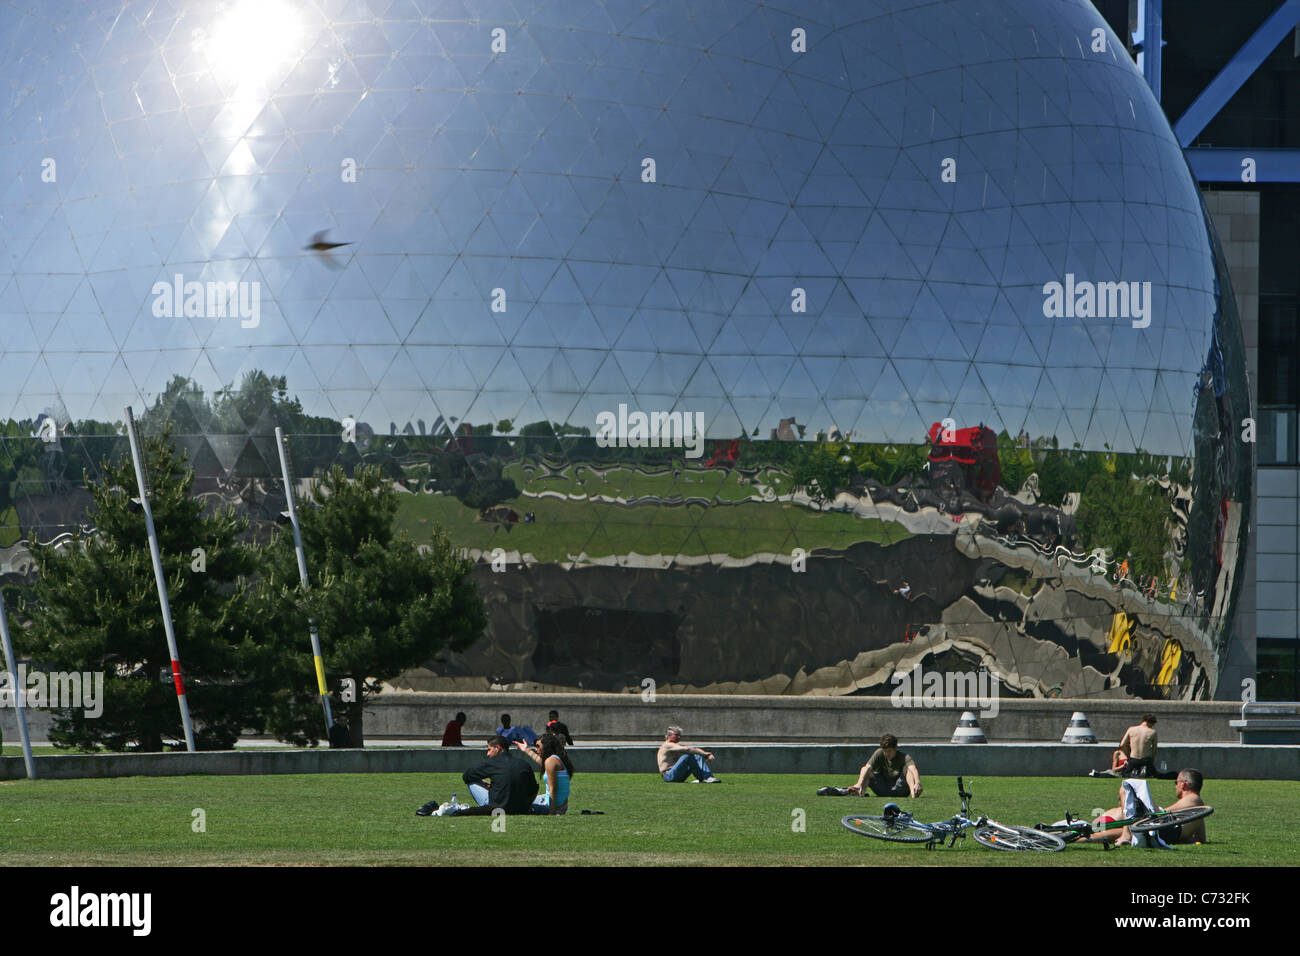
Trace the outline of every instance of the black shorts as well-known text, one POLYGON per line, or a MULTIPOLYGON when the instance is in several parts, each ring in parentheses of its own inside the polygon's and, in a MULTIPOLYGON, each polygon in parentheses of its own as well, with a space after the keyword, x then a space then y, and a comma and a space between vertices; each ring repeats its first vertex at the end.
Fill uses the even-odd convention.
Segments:
POLYGON ((1172 845, 1177 844, 1180 840, 1182 833, 1182 824, 1174 824, 1155 831, 1156 835, 1167 844, 1172 845))
POLYGON ((1152 758, 1131 758, 1126 763, 1122 769, 1123 776, 1131 777, 1147 777, 1153 775, 1152 758))

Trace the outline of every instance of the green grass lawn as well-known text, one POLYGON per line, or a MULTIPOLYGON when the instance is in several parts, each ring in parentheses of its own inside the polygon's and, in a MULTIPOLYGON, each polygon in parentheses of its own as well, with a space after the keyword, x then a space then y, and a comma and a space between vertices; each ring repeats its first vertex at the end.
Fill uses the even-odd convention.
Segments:
MULTIPOLYGON (((494 832, 491 818, 417 818, 413 810, 429 798, 468 797, 458 776, 450 774, 239 776, 0 782, 0 865, 438 864, 738 865, 1251 866, 1300 865, 1300 843, 1283 831, 1300 797, 1300 782, 1214 781, 1206 784, 1205 798, 1217 808, 1207 824, 1211 843, 1162 851, 1075 845, 1053 855, 1001 853, 980 847, 970 838, 942 851, 883 843, 844 831, 839 818, 853 811, 877 812, 884 799, 818 798, 814 792, 827 778, 801 775, 730 775, 719 786, 662 784, 653 775, 577 774, 568 817, 507 817, 504 832, 494 832), (206 813, 206 833, 192 831, 195 808, 206 813), (806 813, 806 832, 793 832, 799 809, 806 813), (579 816, 582 807, 605 811, 603 816, 579 816)), ((974 781, 974 810, 1023 826, 1114 805, 1116 781, 1069 778, 987 778, 974 781)), ((920 819, 944 819, 956 810, 955 780, 930 777, 924 797, 907 803, 920 819)), ((1173 783, 1154 782, 1156 799, 1172 802, 1173 783)))
POLYGON ((14 507, 10 506, 0 512, 0 547, 10 547, 22 538, 22 532, 18 512, 14 507))

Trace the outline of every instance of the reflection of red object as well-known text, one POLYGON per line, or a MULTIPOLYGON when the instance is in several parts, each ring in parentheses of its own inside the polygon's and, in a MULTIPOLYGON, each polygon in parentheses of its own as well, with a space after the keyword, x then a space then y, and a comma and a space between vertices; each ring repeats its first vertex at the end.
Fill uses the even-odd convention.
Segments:
POLYGON ((929 430, 929 440, 932 446, 929 459, 934 472, 934 465, 947 463, 960 467, 966 488, 982 501, 989 501, 1000 482, 1000 464, 997 451, 997 436, 991 429, 982 425, 970 428, 952 429, 946 433, 942 423, 934 423, 929 430))
POLYGON ((733 467, 739 456, 739 439, 735 439, 724 445, 720 444, 716 445, 714 454, 705 465, 706 468, 718 465, 725 467, 733 467))

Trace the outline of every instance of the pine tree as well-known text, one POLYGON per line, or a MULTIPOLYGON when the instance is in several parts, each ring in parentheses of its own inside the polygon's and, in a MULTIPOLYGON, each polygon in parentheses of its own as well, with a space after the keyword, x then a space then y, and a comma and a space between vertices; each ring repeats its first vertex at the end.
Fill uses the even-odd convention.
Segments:
MULTIPOLYGON (((57 711, 51 741, 63 747, 161 750, 164 741, 184 739, 174 686, 144 518, 136 499, 139 494, 132 462, 127 456, 103 463, 102 480, 91 485, 93 532, 80 532, 61 546, 32 545, 38 576, 17 607, 27 626, 15 629, 15 640, 43 670, 104 671, 103 715, 92 719, 80 710, 57 711)), ((266 654, 248 628, 250 588, 244 579, 256 571, 257 550, 237 541, 246 523, 229 512, 206 514, 203 504, 190 496, 193 473, 166 436, 144 438, 142 449, 150 482, 150 496, 196 743, 200 749, 229 749, 243 730, 264 725, 266 654)))
POLYGON ((316 504, 298 507, 310 584, 308 593, 300 589, 291 528, 282 527, 268 549, 260 596, 263 619, 273 623, 277 674, 270 728, 278 737, 298 743, 314 742, 324 733, 308 636, 308 621, 313 618, 318 622, 326 674, 336 691, 345 677, 355 681, 356 700, 344 703, 336 694, 333 707, 345 709, 354 746, 364 744, 363 705, 381 684, 408 669, 432 661, 440 652, 465 650, 482 634, 488 619, 472 577, 472 562, 458 554, 444 531, 435 529, 429 547, 420 549, 404 534, 395 533, 394 520, 398 505, 397 493, 378 467, 362 466, 350 480, 337 465, 318 479, 315 489, 316 504))

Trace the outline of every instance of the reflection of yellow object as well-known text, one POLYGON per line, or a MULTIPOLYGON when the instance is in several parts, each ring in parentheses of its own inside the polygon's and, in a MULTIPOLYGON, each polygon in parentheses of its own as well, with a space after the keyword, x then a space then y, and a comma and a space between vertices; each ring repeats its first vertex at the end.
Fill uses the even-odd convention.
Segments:
POLYGON ((1181 661, 1181 644, 1176 640, 1167 638, 1162 653, 1162 666, 1156 681, 1156 685, 1168 685, 1176 675, 1181 661))
POLYGON ((1129 653, 1131 646, 1131 636, 1135 622, 1122 611, 1116 611, 1108 635, 1108 653, 1129 653))

